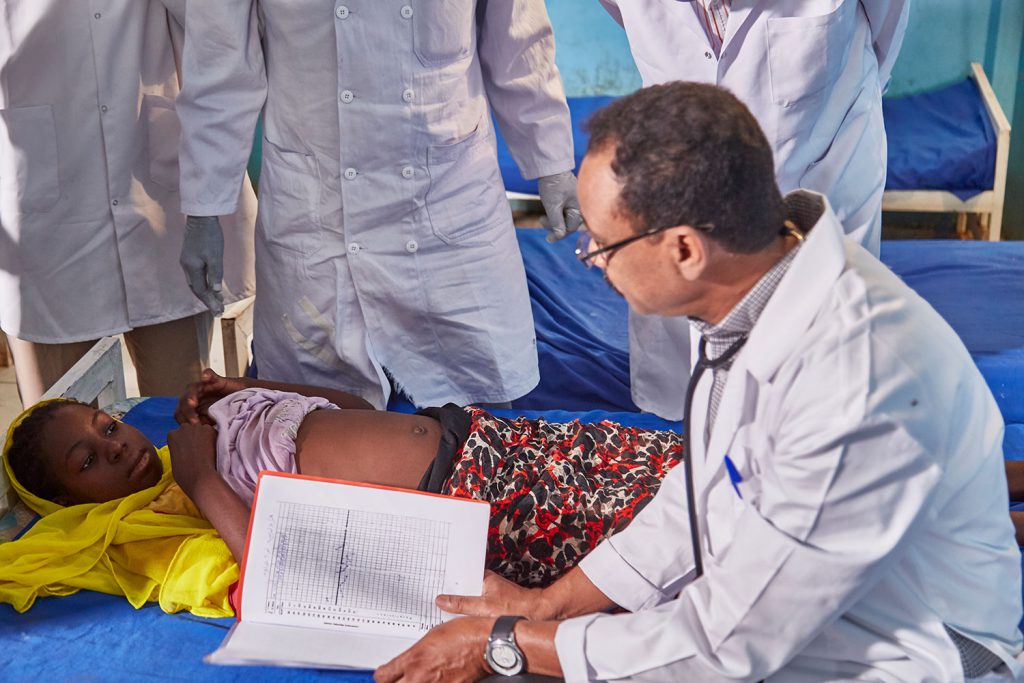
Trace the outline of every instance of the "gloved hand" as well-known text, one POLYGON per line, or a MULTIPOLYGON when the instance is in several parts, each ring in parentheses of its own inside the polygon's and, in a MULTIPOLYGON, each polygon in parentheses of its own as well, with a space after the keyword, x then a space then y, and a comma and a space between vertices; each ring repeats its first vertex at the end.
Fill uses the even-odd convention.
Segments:
POLYGON ((540 198, 545 210, 547 217, 542 223, 549 233, 547 237, 547 242, 555 242, 576 231, 581 226, 583 222, 577 195, 577 179, 570 170, 562 173, 538 178, 538 187, 540 198))
POLYGON ((218 316, 222 314, 224 309, 222 289, 224 240, 218 216, 201 217, 188 215, 183 245, 179 262, 185 273, 188 284, 193 293, 205 304, 213 315, 218 316))

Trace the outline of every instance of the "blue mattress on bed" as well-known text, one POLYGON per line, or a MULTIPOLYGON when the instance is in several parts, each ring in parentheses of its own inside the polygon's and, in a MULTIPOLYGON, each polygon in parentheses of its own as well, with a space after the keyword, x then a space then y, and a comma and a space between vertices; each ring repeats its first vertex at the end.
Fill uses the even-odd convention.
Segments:
MULTIPOLYGON (((264 681, 329 681, 370 683, 373 677, 367 672, 317 671, 256 667, 215 666, 203 664, 202 658, 217 648, 234 619, 202 619, 188 614, 167 615, 154 603, 135 611, 124 598, 84 591, 71 596, 39 599, 28 612, 18 615, 11 606, 0 603, 0 682, 11 683, 50 681, 213 681, 254 683, 264 681)), ((176 398, 154 396, 131 409, 123 419, 138 428, 157 445, 165 445, 167 432, 175 427, 173 416, 176 398)), ((672 426, 654 416, 593 411, 583 414, 564 411, 526 412, 555 421, 614 419, 624 423, 653 428, 672 426)), ((524 411, 493 411, 510 417, 524 411)))
MULTIPOLYGON (((883 100, 883 111, 888 141, 888 159, 887 190, 948 190, 964 200, 993 187, 996 146, 995 132, 975 82, 968 79, 954 85, 925 93, 883 100)), ((572 125, 577 170, 586 149, 588 137, 583 124, 596 111, 615 98, 606 96, 568 98, 572 125)), ((524 179, 499 133, 498 138, 498 160, 507 191, 537 194, 537 181, 524 179)))
POLYGON ((996 147, 996 134, 976 84, 971 78, 940 90, 897 98, 883 98, 883 112, 888 142, 888 167, 886 190, 946 190, 965 200, 983 191, 992 189, 994 182, 996 147))

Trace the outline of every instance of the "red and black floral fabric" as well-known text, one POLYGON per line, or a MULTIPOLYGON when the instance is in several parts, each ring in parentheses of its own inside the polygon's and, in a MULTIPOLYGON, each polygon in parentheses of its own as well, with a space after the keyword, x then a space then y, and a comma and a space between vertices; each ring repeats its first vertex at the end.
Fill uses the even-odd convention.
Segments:
POLYGON ((609 422, 582 424, 577 421, 566 424, 520 418, 512 420, 495 417, 482 410, 469 407, 473 425, 461 450, 454 458, 451 473, 441 490, 443 494, 488 501, 491 505, 487 561, 488 568, 521 585, 545 586, 572 567, 601 541, 624 528, 655 494, 665 474, 683 458, 680 434, 626 427, 609 422))

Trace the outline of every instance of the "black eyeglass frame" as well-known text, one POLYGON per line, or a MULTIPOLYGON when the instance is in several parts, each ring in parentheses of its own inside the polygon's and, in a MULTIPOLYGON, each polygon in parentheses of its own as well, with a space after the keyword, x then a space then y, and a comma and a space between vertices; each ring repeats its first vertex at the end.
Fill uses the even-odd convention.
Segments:
MULTIPOLYGON (((594 266, 594 259, 602 255, 606 255, 606 263, 614 252, 632 243, 673 228, 679 227, 686 224, 677 224, 656 228, 652 228, 624 239, 602 247, 590 252, 584 252, 581 246, 577 246, 575 253, 578 260, 588 268, 594 266)), ((710 232, 714 230, 715 226, 709 223, 690 226, 704 232, 710 232)), ((594 241, 592 236, 585 232, 581 232, 579 240, 594 241)))

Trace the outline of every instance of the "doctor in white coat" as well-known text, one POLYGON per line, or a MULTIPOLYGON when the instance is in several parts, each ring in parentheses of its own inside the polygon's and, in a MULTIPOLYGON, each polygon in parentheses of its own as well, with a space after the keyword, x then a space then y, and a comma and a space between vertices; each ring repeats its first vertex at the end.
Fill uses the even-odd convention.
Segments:
POLYGON ((221 0, 190 5, 186 39, 185 89, 178 103, 182 118, 182 206, 194 229, 181 257, 196 293, 209 299, 205 273, 218 264, 216 216, 235 209, 233 187, 242 174, 256 118, 262 113, 264 136, 257 243, 256 359, 260 376, 344 388, 383 408, 393 381, 418 405, 506 402, 528 392, 539 381, 534 332, 523 267, 496 160, 492 108, 525 177, 540 177, 541 194, 557 236, 578 224, 570 120, 554 58, 552 33, 543 0, 336 0, 221 0))
MULTIPOLYGON (((179 125, 173 102, 180 89, 179 74, 185 0, 33 0, 25 2, 4 2, 0 52, 0 324, 10 340, 21 397, 26 404, 33 403, 101 337, 124 332, 143 395, 177 394, 208 364, 210 321, 204 307, 191 293, 177 263, 186 221, 179 209, 177 148, 179 125)), ((251 188, 238 177, 230 190, 237 204, 229 218, 232 257, 225 266, 224 291, 230 301, 253 294, 253 230, 256 202, 251 188)))
MULTIPOLYGON (((773 147, 778 182, 783 193, 801 187, 825 194, 848 234, 877 256, 881 232, 881 206, 886 174, 886 141, 880 101, 900 48, 907 23, 910 0, 600 0, 607 10, 624 28, 645 86, 676 80, 710 83, 730 89, 754 114, 773 147)), ((680 419, 683 399, 678 378, 687 374, 686 321, 630 314, 631 383, 634 402, 642 409, 669 419, 680 419)))
POLYGON ((774 183, 770 145, 747 110, 727 91, 703 84, 675 83, 645 89, 613 104, 592 120, 591 146, 580 170, 580 199, 592 240, 580 256, 603 268, 608 279, 639 312, 690 316, 711 368, 695 376, 686 462, 669 473, 653 500, 626 529, 605 542, 550 588, 529 591, 489 575, 482 598, 443 597, 441 608, 480 616, 447 622, 376 673, 378 681, 472 679, 484 676, 483 653, 495 670, 562 674, 566 680, 831 682, 836 681, 1017 681, 1022 673, 1020 556, 1007 513, 1007 489, 1001 449, 1003 424, 994 399, 962 343, 935 311, 862 247, 847 237, 824 196, 800 190, 782 197, 774 183), (529 622, 493 618, 498 615, 529 615, 529 622))

